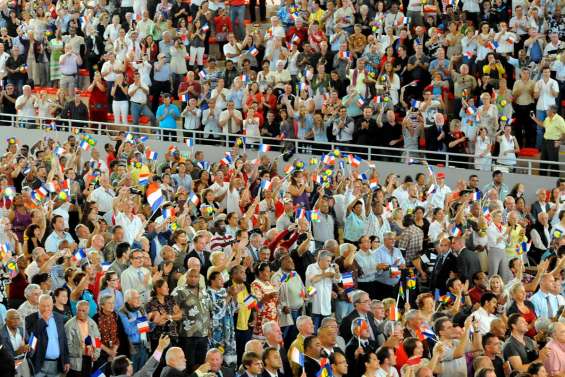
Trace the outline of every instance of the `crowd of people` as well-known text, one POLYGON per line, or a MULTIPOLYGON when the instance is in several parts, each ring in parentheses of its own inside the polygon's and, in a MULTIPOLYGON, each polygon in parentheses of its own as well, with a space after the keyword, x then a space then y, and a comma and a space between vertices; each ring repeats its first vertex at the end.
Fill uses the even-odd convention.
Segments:
MULTIPOLYGON (((2 120, 27 128, 43 127, 50 132, 35 144, 9 136, 0 160, 0 293, 0 373, 10 376, 170 376, 309 377, 565 377, 565 179, 559 178, 552 187, 534 187, 527 181, 508 188, 503 175, 514 167, 521 148, 537 147, 543 160, 557 161, 565 124, 561 114, 565 25, 557 2, 490 1, 283 1, 267 23, 266 1, 116 1, 19 0, 0 3, 0 65, 2 120), (314 153, 305 161, 291 155, 326 141, 394 148, 388 154, 399 160, 402 146, 416 152, 404 157, 420 160, 422 171, 413 176, 384 175, 375 161, 365 161, 361 148, 328 149, 322 157, 314 153), (487 183, 470 171, 468 179, 446 184, 446 173, 430 162, 444 151, 474 155, 475 169, 493 171, 487 183), (224 133, 236 134, 226 155, 205 155, 195 142, 193 130, 203 130, 209 143, 224 133), (140 122, 153 126, 163 142, 173 142, 164 154, 153 152, 136 130, 140 122), (75 120, 116 123, 100 127, 113 141, 102 145, 75 120), (65 119, 71 119, 74 133, 60 133, 65 119), (298 152, 285 139, 300 139, 298 152)), ((470 159, 462 154, 453 160, 465 167, 470 159)))

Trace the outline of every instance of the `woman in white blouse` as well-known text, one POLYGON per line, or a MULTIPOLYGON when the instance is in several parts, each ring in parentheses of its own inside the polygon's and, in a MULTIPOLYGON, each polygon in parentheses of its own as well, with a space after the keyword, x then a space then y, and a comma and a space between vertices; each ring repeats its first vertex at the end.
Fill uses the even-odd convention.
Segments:
POLYGON ((498 274, 502 276, 504 281, 507 282, 511 279, 512 275, 508 266, 508 258, 505 251, 506 245, 511 229, 503 225, 502 220, 502 212, 498 210, 492 214, 492 223, 488 226, 487 230, 488 244, 487 242, 488 252, 488 272, 489 276, 493 276, 494 274, 498 274))
POLYGON ((490 138, 489 138, 487 129, 483 127, 479 128, 477 137, 475 143, 475 169, 485 171, 490 171, 492 159, 491 158, 491 148, 492 144, 490 138))
POLYGON ((243 129, 245 133, 247 143, 256 143, 259 141, 260 133, 259 124, 260 126, 260 119, 256 115, 256 106, 258 106, 254 103, 249 106, 249 108, 247 113, 247 117, 243 121, 243 129))
POLYGON ((520 150, 518 143, 516 139, 511 133, 512 128, 510 124, 505 124, 503 134, 497 137, 500 147, 499 149, 498 164, 502 165, 507 166, 511 169, 517 164, 516 157, 520 150))

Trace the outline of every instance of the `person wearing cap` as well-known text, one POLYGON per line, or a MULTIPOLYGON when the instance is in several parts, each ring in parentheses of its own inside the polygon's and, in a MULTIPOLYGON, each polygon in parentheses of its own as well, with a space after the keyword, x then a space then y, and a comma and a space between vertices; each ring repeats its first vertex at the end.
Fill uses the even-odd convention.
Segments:
POLYGON ((436 174, 435 184, 435 189, 431 195, 429 202, 433 208, 444 208, 445 200, 449 195, 452 192, 450 187, 445 184, 445 180, 446 176, 444 172, 440 172, 436 174))

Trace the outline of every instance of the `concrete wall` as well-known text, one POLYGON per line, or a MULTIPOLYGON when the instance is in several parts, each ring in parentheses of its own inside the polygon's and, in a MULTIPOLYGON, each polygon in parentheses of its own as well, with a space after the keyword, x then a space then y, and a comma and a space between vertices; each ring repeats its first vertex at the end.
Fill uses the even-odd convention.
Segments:
MULTIPOLYGON (((31 130, 8 127, 0 127, 0 140, 4 143, 7 138, 15 136, 21 144, 32 145, 45 137, 49 137, 61 142, 65 141, 70 133, 62 132, 48 132, 40 130, 31 130)), ((525 195, 527 202, 535 201, 535 191, 541 187, 550 188, 555 187, 556 179, 534 175, 505 173, 505 183, 511 188, 517 183, 523 183, 527 186, 525 195)), ((450 168, 440 168, 434 167, 435 172, 446 172, 446 181, 449 186, 454 187, 457 181, 462 179, 467 180, 470 174, 478 174, 482 187, 491 181, 491 173, 468 169, 450 168)), ((416 173, 426 171, 423 165, 411 165, 378 161, 376 167, 382 180, 390 173, 395 173, 403 177, 410 174, 414 177, 416 173)), ((227 149, 223 147, 197 144, 195 150, 204 151, 207 161, 217 161, 222 158, 227 149)), ((151 139, 145 143, 153 150, 157 152, 162 156, 167 150, 171 143, 151 139)), ((97 140, 97 148, 102 151, 104 143, 114 143, 108 136, 97 135, 93 137, 97 140)), ((300 159, 307 162, 311 156, 296 154, 293 159, 300 159)), ((257 151, 248 151, 249 159, 254 159, 257 155, 257 151)), ((186 145, 179 143, 174 144, 182 151, 187 151, 186 145)), ((361 166, 361 171, 368 169, 366 160, 361 166)), ((279 154, 269 151, 270 157, 274 158, 279 154)), ((88 158, 87 153, 83 152, 83 159, 88 158)), ((285 164, 279 163, 281 169, 285 164)))

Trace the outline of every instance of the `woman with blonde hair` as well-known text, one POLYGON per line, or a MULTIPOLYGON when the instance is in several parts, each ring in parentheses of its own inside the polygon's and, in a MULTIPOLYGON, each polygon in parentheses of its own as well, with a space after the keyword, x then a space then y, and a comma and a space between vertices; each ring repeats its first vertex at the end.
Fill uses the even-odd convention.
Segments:
POLYGON ((477 111, 477 117, 479 120, 479 127, 483 127, 486 128, 492 140, 495 136, 498 128, 498 123, 499 115, 497 107, 491 103, 492 97, 488 92, 485 92, 480 95, 480 97, 482 104, 477 111))
POLYGON ((504 289, 504 284, 503 280, 501 276, 496 274, 497 275, 493 275, 489 278, 488 285, 488 290, 493 293, 497 296, 497 315, 504 313, 504 309, 506 302, 507 298, 504 289))
POLYGON ((491 149, 492 143, 489 137, 487 128, 481 127, 478 130, 477 137, 475 141, 475 169, 485 171, 490 171, 492 162, 491 155, 491 149))

